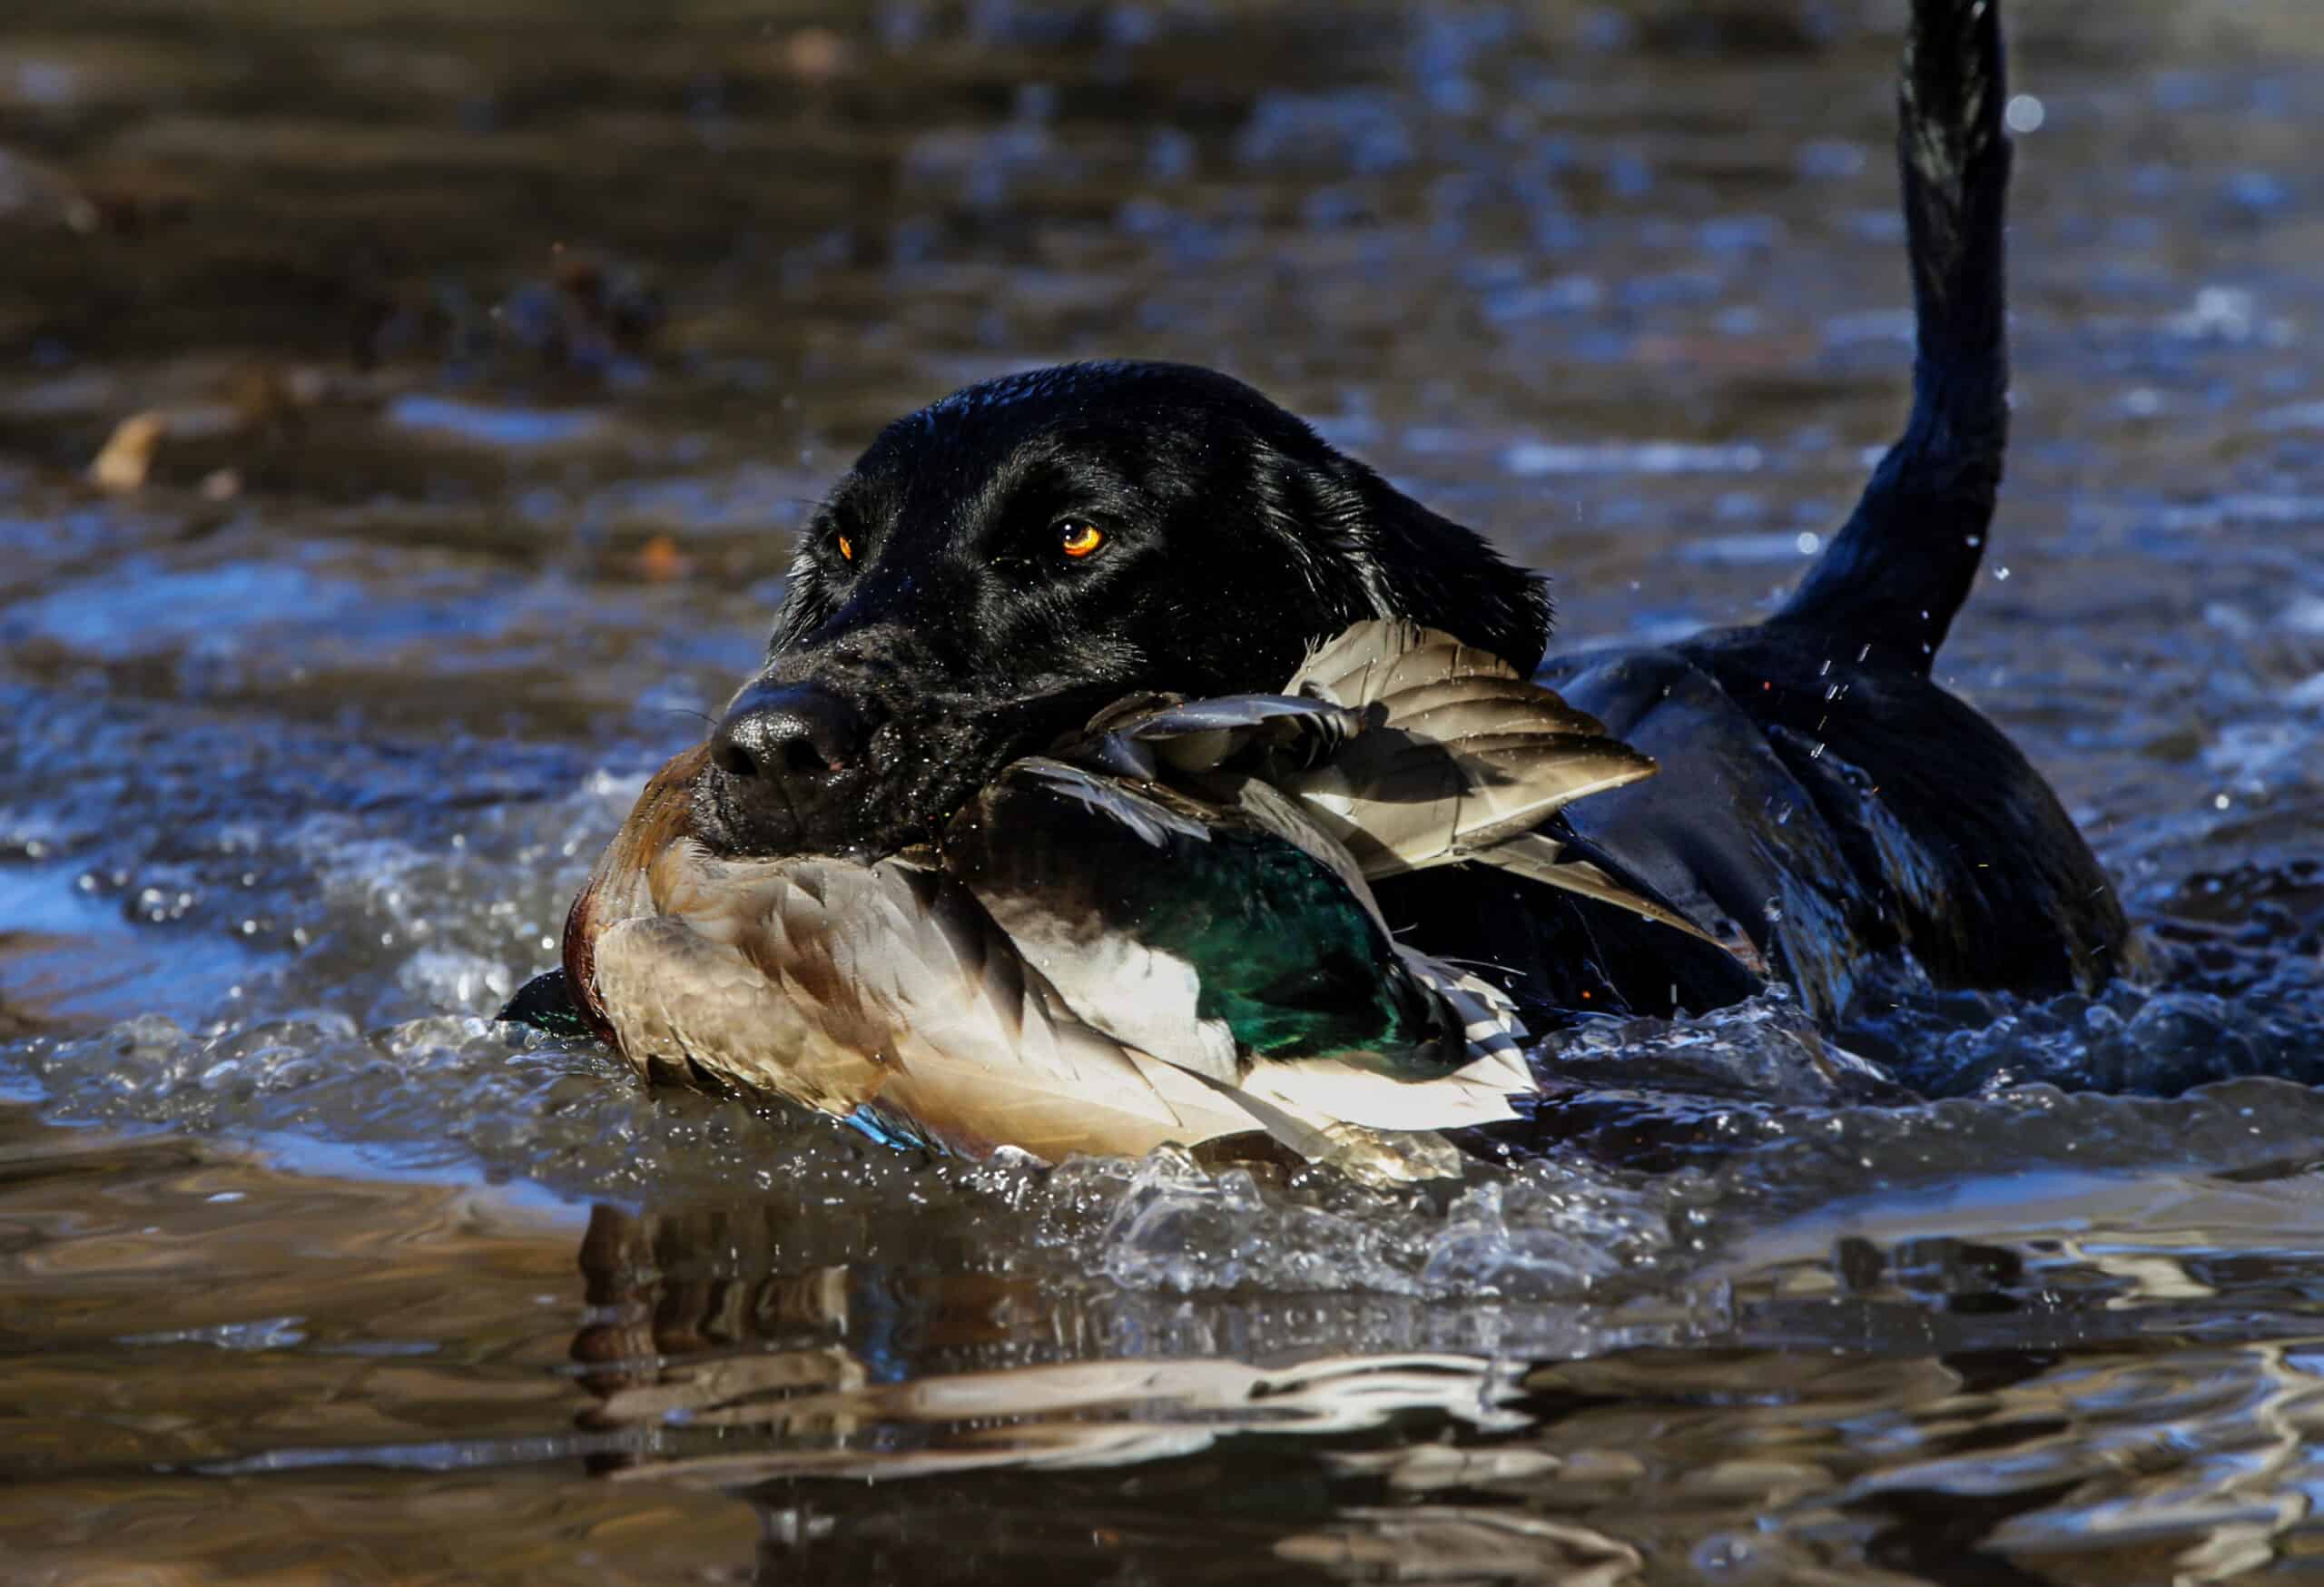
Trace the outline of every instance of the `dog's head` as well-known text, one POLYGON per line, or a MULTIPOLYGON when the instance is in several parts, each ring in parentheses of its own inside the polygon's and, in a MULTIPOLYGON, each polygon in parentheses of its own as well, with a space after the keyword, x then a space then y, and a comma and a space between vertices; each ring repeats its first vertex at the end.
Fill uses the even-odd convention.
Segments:
POLYGON ((1112 363, 1060 367, 975 384, 888 427, 837 485, 806 528, 763 671, 736 695, 711 739, 711 768, 696 782, 696 831, 718 852, 755 855, 821 852, 872 858, 926 838, 1011 759, 1046 747, 1122 695, 1154 689, 1199 695, 1278 688, 1311 648, 1365 616, 1398 616, 1451 632, 1530 671, 1545 647, 1550 616, 1545 590, 1468 530, 1424 509, 1250 388, 1220 374, 1178 364, 1112 363))

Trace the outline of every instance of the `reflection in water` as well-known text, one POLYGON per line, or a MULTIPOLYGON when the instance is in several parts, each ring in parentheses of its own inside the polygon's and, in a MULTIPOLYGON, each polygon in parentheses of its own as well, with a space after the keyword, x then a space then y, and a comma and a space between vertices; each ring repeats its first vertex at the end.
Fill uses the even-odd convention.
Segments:
MULTIPOLYGON (((2029 1234, 2019 1247, 1915 1237, 1908 1215, 1888 1240, 1853 1235, 1824 1255, 1732 1274, 1734 1322, 1680 1348, 1646 1346, 1542 1362, 1488 1354, 1301 1355, 1264 1365, 1236 1358, 1078 1354, 1062 1337, 1029 1338, 1028 1296, 1015 1287, 861 1266, 774 1271, 764 1209, 730 1206, 641 1217, 600 1206, 580 1247, 590 1317, 572 1345, 593 1403, 577 1424, 643 1434, 596 1467, 618 1480, 746 1489, 787 1513, 803 1502, 822 1524, 786 1545, 822 1562, 872 1544, 938 1546, 964 1475, 1161 1465, 1183 1474, 1112 1479, 1075 1491, 1073 1514, 1096 1492, 1129 1513, 1279 1473, 1282 1439, 1315 1440, 1323 1478, 1304 1506, 1270 1514, 1267 1557, 1351 1580, 1631 1582, 1688 1566, 1737 1581, 1803 1581, 1853 1558, 1941 1582, 2081 1580, 2125 1567, 2211 1582, 2309 1555, 2309 1493, 2324 1477, 2324 1336, 2196 1344, 2219 1323, 2186 1315, 2189 1342, 2170 1348, 2135 1312, 2202 1302, 2212 1290, 2171 1247, 2185 1237, 2165 1207, 2217 1216, 2196 1187, 2130 1193, 2095 1182, 2013 1216, 2087 1229, 2089 1211, 2162 1210, 2152 1240, 2029 1234), (806 1479, 918 1480, 875 1503, 806 1479), (1788 1349, 1811 1335, 1856 1346, 1788 1349)), ((1040 1488, 1009 1487, 1000 1503, 1029 1506, 1012 1524, 1039 1533, 1040 1488)), ((2314 1257, 2286 1265, 2278 1281, 2324 1282, 2314 1257)))
POLYGON ((710 1212, 638 1218, 605 1206, 595 1209, 580 1257, 591 1306, 613 1316, 582 1329, 572 1346, 588 1388, 604 1398, 590 1424, 655 1425, 670 1439, 654 1449, 653 1475, 725 1484, 797 1475, 893 1477, 1006 1467, 1118 1465, 1197 1453, 1226 1433, 1330 1434, 1369 1431, 1399 1415, 1422 1412, 1487 1431, 1522 1424, 1502 1408, 1512 1385, 1489 1358, 1447 1354, 1315 1358, 1270 1372, 1226 1359, 1137 1357, 1043 1362, 985 1371, 930 1373, 923 1364, 1002 1349, 1019 1355, 1037 1332, 1067 1333, 1075 1324, 1023 1286, 949 1280, 907 1286, 881 1267, 833 1267, 789 1275, 729 1269, 753 1254, 748 1214, 710 1212), (773 1447, 734 1452, 734 1430, 773 1447))
POLYGON ((1718 1265, 1725 1310, 1626 1324, 1622 1306, 1202 1288, 1146 1292, 935 1259, 793 1264, 793 1207, 763 1197, 542 1220, 488 1197, 428 1185, 286 1176, 170 1137, 127 1140, 44 1129, 0 1110, 0 1551, 34 1581, 342 1580, 475 1582, 1005 1579, 1531 1582, 1912 1579, 1947 1582, 2209 1581, 2299 1574, 2324 1549, 2309 1498, 2324 1483, 2324 1220, 2308 1216, 2324 1176, 2280 1159, 2238 1177, 2104 1174, 2029 1183, 2016 1200, 1899 1198, 1780 1219, 1718 1265), (1518 1348, 1479 1337, 1496 1314, 1518 1348), (1413 1349, 1434 1332, 1466 1347, 1413 1349))

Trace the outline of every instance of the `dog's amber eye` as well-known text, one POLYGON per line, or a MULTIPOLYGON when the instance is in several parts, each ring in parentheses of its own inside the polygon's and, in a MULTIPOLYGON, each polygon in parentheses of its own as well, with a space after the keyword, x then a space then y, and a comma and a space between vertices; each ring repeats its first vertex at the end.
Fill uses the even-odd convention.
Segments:
POLYGON ((853 553, 852 541, 848 537, 842 534, 836 537, 835 541, 838 551, 842 559, 852 562, 853 553))
POLYGON ((1105 543, 1106 535, 1094 525, 1083 520, 1067 519, 1058 524, 1059 547, 1065 556, 1077 560, 1087 558, 1098 551, 1105 543))

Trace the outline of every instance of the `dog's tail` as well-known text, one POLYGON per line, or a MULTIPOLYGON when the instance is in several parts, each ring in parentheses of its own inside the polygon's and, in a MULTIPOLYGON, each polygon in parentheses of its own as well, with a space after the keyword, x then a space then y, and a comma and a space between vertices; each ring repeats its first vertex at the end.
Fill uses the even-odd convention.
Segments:
POLYGON ((1819 630, 1853 662, 1861 655, 1925 675, 1972 584, 1992 518, 2008 434, 2003 230, 2012 151, 2003 128, 2004 65, 1997 0, 1915 0, 1899 78, 1899 160, 1917 320, 1913 406, 1906 430, 1880 462, 1851 518, 1772 622, 1819 630))

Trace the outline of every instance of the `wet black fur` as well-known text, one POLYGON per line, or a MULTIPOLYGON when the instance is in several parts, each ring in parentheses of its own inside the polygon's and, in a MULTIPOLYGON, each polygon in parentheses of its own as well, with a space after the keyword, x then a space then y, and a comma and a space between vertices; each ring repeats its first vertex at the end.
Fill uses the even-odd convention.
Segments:
MULTIPOLYGON (((709 824, 737 850, 881 854, 925 838, 1010 757, 1048 745, 1121 695, 1146 689, 1203 695, 1278 687, 1312 646, 1364 616, 1395 616, 1446 629, 1531 668, 1545 648, 1551 615, 1541 582, 1511 566, 1481 537, 1411 500, 1246 385, 1209 370, 1164 363, 1095 363, 1045 370, 971 386, 888 427, 838 484, 804 533, 763 671, 732 709, 796 713, 806 689, 840 702, 831 741, 811 745, 796 732, 783 775, 713 776, 704 794, 709 824), (1058 525, 1068 520, 1095 525, 1106 544, 1084 563, 1059 554, 1058 525)), ((807 709, 831 716, 832 701, 807 696, 807 709)))
MULTIPOLYGON (((1542 660, 1551 616, 1544 588, 1470 531, 1408 498, 1245 384, 1186 365, 1110 363, 1044 370, 972 386, 889 427, 839 483, 806 532, 763 670, 732 705, 698 813, 716 845, 739 853, 836 852, 872 857, 926 838, 1009 758, 1039 747, 1132 689, 1206 694, 1278 687, 1308 648, 1361 617, 1390 614, 1448 630, 1531 670, 1542 660), (1094 524, 1108 539, 1085 563, 1059 555, 1060 521, 1094 524)), ((1999 483, 2006 423, 2001 235, 2010 153, 2000 126, 2003 56, 1993 0, 1917 0, 1900 89, 1900 152, 1919 328, 1912 417, 1848 522, 1788 604, 1767 622, 1649 650, 1594 655, 1549 669, 1557 686, 1663 762, 1658 779, 1576 806, 1573 824, 1609 865, 1748 935, 1825 1019, 1836 1020, 1868 970, 1905 947, 1938 984, 2043 990, 2095 983, 2120 966, 2128 932, 2103 876, 2041 777, 1993 725, 1929 680, 1930 663, 1974 576, 1999 483)), ((1700 1008, 1747 994, 1752 978, 1662 930, 1537 886, 1458 869, 1389 882, 1383 905, 1423 948, 1493 962, 1535 1010, 1700 1008)))

